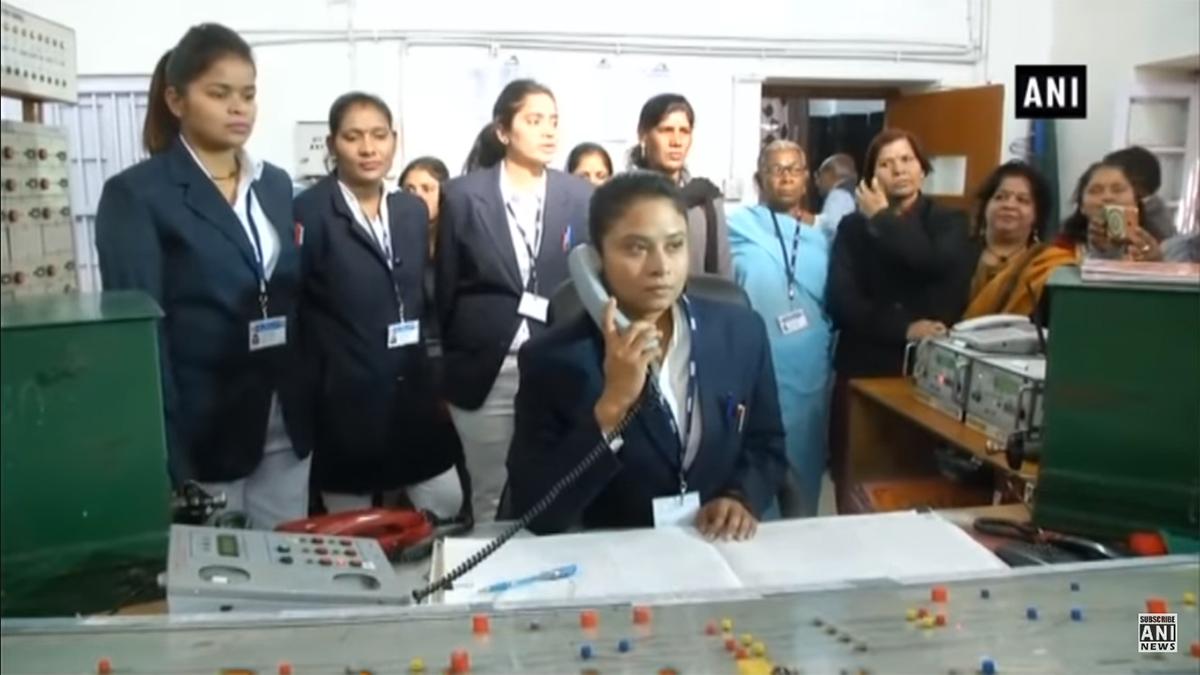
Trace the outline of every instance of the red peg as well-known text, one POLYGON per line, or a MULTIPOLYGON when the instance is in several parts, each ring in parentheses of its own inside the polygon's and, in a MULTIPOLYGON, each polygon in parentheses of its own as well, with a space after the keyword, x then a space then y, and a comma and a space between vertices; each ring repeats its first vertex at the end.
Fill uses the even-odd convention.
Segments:
POLYGON ((109 658, 100 658, 97 664, 97 671, 98 675, 109 675, 112 671, 112 664, 109 658))
POLYGON ((934 586, 931 592, 931 600, 935 603, 944 603, 948 601, 948 590, 943 586, 934 586))
POLYGON ((490 618, 485 614, 477 614, 473 616, 472 623, 472 627, 474 635, 485 635, 490 633, 490 618))
POLYGON ((580 624, 582 629, 595 629, 598 625, 598 616, 595 610, 583 610, 580 615, 580 624))
POLYGON ((652 616, 651 608, 644 606, 635 606, 633 609, 633 623, 640 625, 650 624, 652 616))
POLYGON ((460 649, 452 652, 450 662, 450 672, 456 674, 466 673, 470 671, 470 660, 469 653, 465 650, 460 649))
POLYGON ((293 675, 293 669, 292 665, 288 662, 284 661, 279 663, 277 670, 278 675, 293 675))
POLYGON ((1155 613, 1160 614, 1167 613, 1168 607, 1166 600, 1161 598, 1149 598, 1146 602, 1146 609, 1147 613, 1155 613))

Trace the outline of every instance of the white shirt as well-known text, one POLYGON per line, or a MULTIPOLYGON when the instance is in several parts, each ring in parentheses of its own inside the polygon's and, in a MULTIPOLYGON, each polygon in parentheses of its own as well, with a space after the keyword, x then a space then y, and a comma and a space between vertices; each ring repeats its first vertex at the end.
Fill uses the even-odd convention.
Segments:
MULTIPOLYGON (((670 409, 683 440, 683 431, 686 420, 686 405, 691 355, 691 335, 685 313, 677 302, 672 308, 673 329, 672 336, 663 359, 662 366, 658 372, 656 383, 670 409)), ((702 426, 700 405, 698 395, 694 405, 691 429, 686 436, 687 440, 684 462, 684 469, 689 468, 698 453, 702 426)))
POLYGON ((387 208, 387 190, 381 188, 380 204, 375 218, 368 218, 363 208, 351 190, 339 179, 338 184, 342 194, 359 226, 363 228, 381 250, 390 269, 393 263, 393 253, 390 238, 389 218, 387 208))
MULTIPOLYGON (((513 183, 503 162, 500 164, 500 189, 521 279, 524 285, 528 283, 532 267, 536 261, 530 258, 528 249, 532 249, 535 256, 539 253, 542 239, 542 218, 547 182, 545 170, 540 176, 536 185, 532 189, 521 191, 513 183)), ((530 335, 528 320, 522 319, 520 326, 510 346, 510 354, 515 354, 523 343, 529 339, 530 335)))
MULTIPOLYGON (((252 250, 258 255, 251 232, 251 225, 246 208, 252 184, 261 178, 264 167, 263 161, 252 159, 244 149, 239 154, 239 167, 251 169, 241 172, 235 201, 231 206, 243 228, 252 250)), ((269 280, 278 261, 280 250, 280 242, 277 232, 261 207, 261 200, 255 197, 251 208, 254 224, 260 239, 264 264, 264 277, 269 280)), ((277 393, 272 393, 264 449, 265 453, 290 450, 292 446, 286 427, 277 393)), ((198 166, 210 178, 214 178, 182 135, 180 139, 198 166)))
MULTIPOLYGON (((252 184, 261 178, 264 167, 263 161, 254 159, 242 149, 239 156, 239 165, 250 170, 241 172, 235 200, 231 207, 242 226, 252 250, 258 255, 251 230, 251 226, 246 207, 252 184)), ((261 240, 265 278, 270 279, 279 256, 280 244, 277 231, 262 209, 261 201, 256 195, 251 209, 255 227, 261 240)), ((181 141, 201 170, 212 180, 212 175, 204 165, 186 139, 180 136, 181 141)))

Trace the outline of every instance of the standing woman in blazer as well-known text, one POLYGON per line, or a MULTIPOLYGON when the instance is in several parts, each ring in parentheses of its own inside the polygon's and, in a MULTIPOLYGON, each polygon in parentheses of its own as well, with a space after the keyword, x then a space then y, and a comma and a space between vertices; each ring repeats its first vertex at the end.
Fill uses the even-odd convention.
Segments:
POLYGON ((249 45, 231 29, 213 23, 192 27, 159 62, 152 80, 143 140, 151 157, 106 181, 96 217, 96 243, 105 289, 140 289, 150 294, 165 311, 159 338, 170 473, 175 482, 196 481, 211 491, 225 493, 229 510, 246 511, 253 525, 271 529, 277 522, 306 516, 309 473, 306 387, 296 366, 298 336, 296 314, 301 268, 294 228, 291 181, 283 170, 251 158, 244 148, 256 118, 256 70, 249 45))
POLYGON ((733 279, 729 237, 723 198, 719 189, 709 179, 692 177, 686 168, 686 160, 692 144, 695 113, 689 101, 683 95, 667 93, 654 96, 643 105, 638 123, 639 144, 630 152, 630 163, 636 168, 652 170, 662 173, 681 189, 687 212, 690 258, 691 273, 714 274, 733 279))
POLYGON ((378 97, 358 91, 339 96, 330 109, 328 147, 336 168, 295 200, 296 216, 304 232, 303 258, 305 277, 301 308, 304 317, 306 366, 312 369, 317 387, 313 475, 329 513, 404 502, 447 518, 458 513, 462 497, 451 449, 439 443, 435 430, 437 402, 425 347, 425 275, 427 256, 428 209, 421 199, 405 191, 388 194, 383 181, 395 158, 397 140, 389 107, 378 97))
POLYGON ((435 267, 436 304, 442 327, 445 391, 470 473, 476 520, 493 518, 506 480, 505 461, 513 431, 513 401, 518 386, 517 351, 526 340, 545 329, 549 297, 567 277, 566 255, 573 245, 587 240, 587 209, 592 187, 581 179, 547 168, 557 149, 558 110, 550 89, 530 80, 514 80, 503 89, 493 108, 493 123, 483 130, 473 151, 480 168, 446 184, 435 267))

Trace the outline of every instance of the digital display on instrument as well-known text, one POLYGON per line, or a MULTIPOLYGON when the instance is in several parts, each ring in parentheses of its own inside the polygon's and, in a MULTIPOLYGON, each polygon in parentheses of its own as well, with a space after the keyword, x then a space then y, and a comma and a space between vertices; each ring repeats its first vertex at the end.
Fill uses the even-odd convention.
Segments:
POLYGON ((237 540, 235 535, 217 535, 217 548, 219 556, 228 557, 237 557, 239 549, 237 540))
POLYGON ((1016 395, 1019 391, 1019 385, 1017 381, 1011 379, 998 377, 994 379, 994 388, 998 393, 1016 395))

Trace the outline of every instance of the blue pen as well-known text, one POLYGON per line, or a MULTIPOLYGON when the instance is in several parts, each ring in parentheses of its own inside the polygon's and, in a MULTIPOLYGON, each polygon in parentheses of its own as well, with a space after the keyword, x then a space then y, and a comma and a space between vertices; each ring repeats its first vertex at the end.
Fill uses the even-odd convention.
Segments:
POLYGON ((543 581, 552 581, 569 578, 575 575, 577 571, 577 564, 571 564, 542 572, 532 576, 494 583, 481 589, 480 593, 500 593, 511 589, 543 581))

